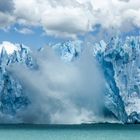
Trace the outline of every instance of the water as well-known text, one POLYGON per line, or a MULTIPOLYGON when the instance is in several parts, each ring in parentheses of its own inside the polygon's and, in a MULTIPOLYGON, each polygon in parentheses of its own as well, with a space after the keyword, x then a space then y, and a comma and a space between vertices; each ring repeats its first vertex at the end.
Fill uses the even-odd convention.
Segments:
POLYGON ((45 125, 1 125, 0 128, 0 140, 140 140, 140 125, 123 125, 113 124, 115 125, 109 124, 98 124, 94 125, 73 125, 69 126, 61 125, 55 125, 51 126, 45 125))

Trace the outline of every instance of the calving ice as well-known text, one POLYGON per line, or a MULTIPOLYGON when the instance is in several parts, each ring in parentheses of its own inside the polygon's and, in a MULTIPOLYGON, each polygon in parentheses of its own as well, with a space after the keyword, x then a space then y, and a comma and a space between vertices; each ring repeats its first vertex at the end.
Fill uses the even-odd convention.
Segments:
POLYGON ((1 51, 0 64, 1 68, 0 71, 1 85, 0 89, 1 93, 0 98, 0 117, 1 123, 5 122, 34 123, 83 123, 106 122, 113 122, 132 123, 139 122, 140 117, 139 116, 140 110, 139 106, 140 102, 139 88, 140 70, 140 55, 140 36, 131 36, 124 39, 117 37, 112 38, 109 43, 105 43, 103 40, 98 43, 92 44, 88 42, 88 47, 83 41, 70 41, 63 43, 59 43, 46 48, 40 49, 38 51, 34 51, 23 45, 17 44, 13 44, 9 42, 3 42, 0 46, 1 51), (68 118, 70 114, 72 118, 68 118), (41 114, 37 115, 39 111, 41 114), (64 114, 66 117, 62 118, 64 114))

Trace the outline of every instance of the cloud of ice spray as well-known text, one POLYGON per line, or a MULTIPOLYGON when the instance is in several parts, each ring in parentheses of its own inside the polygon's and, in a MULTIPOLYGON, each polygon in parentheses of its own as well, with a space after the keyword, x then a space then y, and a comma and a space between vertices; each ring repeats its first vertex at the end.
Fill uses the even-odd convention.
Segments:
POLYGON ((55 53, 51 48, 47 47, 40 53, 33 53, 36 58, 39 66, 39 70, 34 70, 32 71, 25 67, 21 65, 13 65, 9 67, 10 72, 21 82, 25 91, 31 102, 31 103, 25 111, 21 113, 21 112, 17 114, 17 118, 20 118, 22 122, 33 123, 48 123, 71 124, 77 124, 85 122, 99 121, 102 113, 102 102, 104 98, 102 92, 104 88, 103 77, 97 64, 92 55, 91 51, 89 49, 85 49, 79 58, 73 62, 69 62, 67 63, 62 61, 55 53))

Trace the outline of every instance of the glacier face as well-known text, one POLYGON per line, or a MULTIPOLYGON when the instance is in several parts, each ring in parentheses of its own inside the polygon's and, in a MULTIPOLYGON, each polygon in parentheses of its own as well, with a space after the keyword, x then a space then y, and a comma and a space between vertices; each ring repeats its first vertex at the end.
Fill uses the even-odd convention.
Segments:
MULTIPOLYGON (((140 122, 140 106, 139 108, 140 102, 140 55, 140 38, 138 35, 137 37, 133 36, 129 36, 124 39, 117 37, 112 38, 110 42, 108 44, 104 41, 102 39, 99 43, 95 43, 93 47, 92 46, 93 54, 94 58, 95 56, 104 74, 106 88, 104 92, 105 96, 105 107, 114 114, 114 115, 120 122, 127 123, 133 123, 140 122)), ((54 45, 53 48, 58 51, 62 58, 67 61, 71 61, 82 52, 83 48, 81 47, 82 43, 77 41, 73 42, 74 41, 69 42, 71 41, 61 44, 61 43, 54 45)))
MULTIPOLYGON (((135 37, 131 36, 133 37, 128 37, 127 36, 125 40, 120 39, 122 38, 116 37, 112 38, 110 42, 107 45, 104 41, 104 44, 103 41, 98 44, 95 44, 94 48, 94 54, 101 65, 106 81, 107 91, 107 95, 106 97, 108 98, 108 94, 111 97, 109 97, 112 101, 114 103, 106 106, 115 114, 115 116, 123 122, 132 122, 132 123, 136 122, 140 122, 140 106, 139 108, 140 102, 140 37, 135 37)), ((108 99, 107 98, 107 103, 109 101, 108 99)))
POLYGON ((10 121, 9 119, 17 114, 17 112, 21 110, 26 108, 30 102, 28 98, 25 94, 21 84, 20 85, 19 81, 14 78, 7 70, 7 66, 14 63, 20 63, 25 65, 31 69, 32 69, 36 66, 30 54, 30 49, 27 47, 23 45, 7 43, 8 42, 1 44, 0 62, 0 118, 4 118, 5 120, 10 121), (8 51, 9 49, 10 47, 10 52, 8 51))

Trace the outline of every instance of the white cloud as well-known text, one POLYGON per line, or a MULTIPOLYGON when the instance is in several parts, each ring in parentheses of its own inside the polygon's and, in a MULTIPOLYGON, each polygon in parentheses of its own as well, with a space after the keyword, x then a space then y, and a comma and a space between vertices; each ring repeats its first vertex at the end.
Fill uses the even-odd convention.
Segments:
MULTIPOLYGON (((14 11, 10 16, 19 24, 26 26, 39 26, 43 28, 47 34, 51 35, 60 36, 69 36, 74 37, 79 34, 83 34, 90 31, 94 30, 94 26, 99 23, 103 29, 110 30, 113 26, 113 28, 123 30, 132 28, 132 26, 140 27, 140 1, 138 0, 83 0, 58 0, 60 1, 54 0, 27 0, 29 1, 21 0, 13 0, 14 2, 14 11)), ((5 25, 8 25, 12 23, 8 20, 5 25)), ((2 19, 0 15, 0 17, 0 27, 2 19)), ((8 19, 10 19, 9 16, 8 19)))
POLYGON ((9 28, 10 25, 14 23, 14 17, 9 14, 1 12, 0 13, 0 29, 5 29, 9 28))
POLYGON ((78 33, 81 34, 86 32, 89 31, 90 27, 89 23, 88 18, 84 12, 85 11, 80 8, 70 8, 66 7, 64 8, 60 7, 56 8, 57 9, 51 8, 50 10, 43 13, 42 18, 41 20, 44 27, 44 28, 48 34, 54 34, 58 35, 58 36, 62 34, 63 35, 74 35, 78 33))
POLYGON ((131 0, 120 0, 118 1, 128 2, 131 0))
POLYGON ((22 34, 33 34, 34 33, 31 29, 27 28, 23 28, 19 29, 15 27, 15 31, 22 34))

